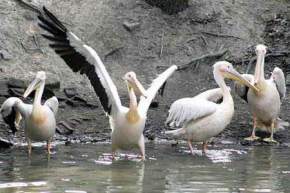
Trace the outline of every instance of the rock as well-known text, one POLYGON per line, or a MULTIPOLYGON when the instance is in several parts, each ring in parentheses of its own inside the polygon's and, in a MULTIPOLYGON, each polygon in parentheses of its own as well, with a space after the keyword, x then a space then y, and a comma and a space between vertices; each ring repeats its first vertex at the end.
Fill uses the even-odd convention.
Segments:
MULTIPOLYGON (((27 80, 18 78, 12 78, 14 77, 10 78, 9 79, 7 83, 8 87, 15 88, 22 88, 26 89, 32 79, 31 80, 27 80)), ((53 90, 55 89, 59 89, 60 87, 60 82, 57 78, 53 77, 49 77, 48 79, 47 77, 45 84, 45 88, 53 90)))
POLYGON ((9 78, 8 82, 7 83, 8 87, 15 88, 26 88, 27 86, 26 82, 23 80, 16 78, 9 78))
POLYGON ((0 80, 0 96, 8 97, 9 95, 7 81, 5 80, 0 80))
POLYGON ((7 52, 9 51, 4 50, 0 50, 0 55, 1 59, 6 60, 10 60, 14 57, 9 53, 7 52))
MULTIPOLYGON (((25 90, 22 88, 10 88, 9 87, 8 92, 11 97, 22 97, 25 90)), ((29 96, 34 96, 32 94, 29 96)))
POLYGON ((57 123, 56 132, 62 135, 71 135, 74 131, 74 129, 65 121, 61 121, 57 123))
POLYGON ((289 73, 286 77, 286 85, 289 86, 290 86, 290 75, 289 73))
POLYGON ((138 22, 132 22, 126 21, 122 23, 124 24, 122 25, 126 28, 125 29, 131 32, 132 31, 140 26, 140 23, 138 22))
POLYGON ((58 78, 54 77, 48 77, 50 78, 46 79, 46 82, 45 87, 52 90, 57 89, 61 88, 60 87, 60 80, 58 78))
POLYGON ((155 101, 151 102, 149 109, 150 108, 158 108, 159 104, 159 103, 160 102, 155 101))
POLYGON ((72 88, 64 88, 64 92, 67 97, 70 98, 78 95, 77 89, 74 87, 70 87, 72 88))
POLYGON ((159 7, 160 9, 166 13, 171 15, 172 14, 177 14, 177 13, 182 11, 189 7, 189 0, 145 0, 147 3, 153 6, 159 7))

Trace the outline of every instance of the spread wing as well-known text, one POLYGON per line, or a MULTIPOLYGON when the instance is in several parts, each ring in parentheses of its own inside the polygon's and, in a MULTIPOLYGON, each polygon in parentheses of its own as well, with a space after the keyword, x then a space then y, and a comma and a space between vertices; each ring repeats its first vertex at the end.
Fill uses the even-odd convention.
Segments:
POLYGON ((196 97, 192 98, 183 98, 176 101, 172 104, 169 110, 169 114, 166 121, 166 124, 171 126, 174 127, 179 127, 188 122, 191 121, 197 120, 206 116, 208 116, 215 112, 217 109, 217 104, 200 97, 196 97))
POLYGON ((57 113, 59 104, 58 100, 55 96, 53 97, 52 97, 45 101, 44 105, 48 106, 56 116, 57 113))
MULTIPOLYGON (((234 84, 234 89, 235 91, 238 95, 240 97, 247 102, 248 102, 247 95, 249 89, 250 88, 246 86, 239 83, 240 82, 235 81, 234 84)), ((251 83, 255 82, 254 81, 254 76, 250 74, 243 74, 241 75, 251 83)))
POLYGON ((151 85, 146 91, 146 98, 142 96, 141 96, 138 107, 139 112, 144 115, 146 114, 150 105, 152 101, 156 95, 158 91, 165 83, 168 78, 177 70, 177 66, 175 65, 173 65, 170 67, 162 73, 155 79, 153 81, 151 85))
POLYGON ((66 63, 74 72, 79 72, 86 75, 90 81, 93 87, 95 92, 99 98, 105 112, 110 115, 115 112, 119 111, 121 107, 121 103, 116 87, 108 73, 103 63, 98 55, 95 50, 84 43, 74 34, 70 31, 50 12, 43 6, 43 15, 39 15, 38 17, 40 21, 39 24, 40 27, 50 34, 50 35, 41 34, 52 43, 48 44, 66 63))
POLYGON ((271 79, 272 79, 275 84, 278 91, 281 99, 285 97, 286 93, 286 88, 285 77, 283 72, 280 68, 276 67, 275 67, 272 73, 271 79))

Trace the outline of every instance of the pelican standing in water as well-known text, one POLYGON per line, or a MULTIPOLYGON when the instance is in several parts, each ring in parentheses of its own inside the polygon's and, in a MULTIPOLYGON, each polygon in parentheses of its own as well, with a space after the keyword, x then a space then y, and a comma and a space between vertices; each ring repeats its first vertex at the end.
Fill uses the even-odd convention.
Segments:
POLYGON ((55 118, 58 108, 58 101, 56 97, 49 98, 42 106, 41 102, 41 98, 44 90, 45 84, 46 74, 42 71, 38 71, 35 78, 31 83, 26 90, 23 96, 26 98, 31 92, 35 90, 35 95, 33 105, 23 103, 22 100, 16 97, 11 97, 4 101, 1 107, 1 114, 4 120, 10 127, 10 128, 14 134, 18 130, 20 121, 23 117, 25 126, 24 129, 25 135, 28 145, 28 150, 29 156, 31 153, 31 145, 32 141, 47 141, 47 151, 49 155, 51 153, 50 148, 50 144, 53 137, 55 133, 56 122, 55 118))
POLYGON ((156 78, 151 85, 146 91, 138 80, 134 72, 129 72, 122 78, 126 81, 129 97, 129 108, 122 106, 116 87, 108 73, 104 65, 95 50, 82 42, 76 35, 69 31, 67 29, 57 18, 44 7, 43 10, 43 14, 38 17, 40 21, 39 26, 51 34, 49 35, 42 34, 45 38, 51 41, 50 47, 54 49, 57 54, 60 55, 69 67, 75 72, 85 73, 92 85, 96 94, 99 98, 104 110, 109 117, 109 120, 112 131, 111 135, 112 139, 112 155, 114 160, 116 150, 126 150, 135 147, 139 147, 143 161, 145 158, 145 146, 143 132, 147 115, 147 112, 152 101, 158 91, 169 77, 176 71, 177 67, 174 65, 170 67, 156 78), (140 96, 140 101, 138 103, 136 94, 140 96))
POLYGON ((275 129, 280 129, 285 127, 289 125, 289 123, 282 120, 278 117, 280 110, 281 103, 280 99, 284 98, 286 93, 285 77, 283 72, 279 67, 275 67, 269 80, 264 78, 264 63, 266 52, 266 46, 262 45, 256 45, 257 61, 254 76, 250 74, 244 74, 243 76, 255 85, 259 90, 258 92, 252 89, 245 86, 242 86, 236 83, 235 85, 235 89, 239 96, 245 100, 249 105, 250 110, 253 116, 253 128, 251 136, 244 139, 253 141, 259 138, 255 133, 257 127, 263 130, 265 130, 271 133, 270 137, 263 139, 263 141, 276 143, 273 137, 275 129))
POLYGON ((193 154, 192 142, 203 142, 203 152, 205 152, 207 147, 207 142, 210 138, 215 136, 225 129, 225 128, 230 122, 234 113, 234 103, 229 89, 225 83, 224 78, 227 78, 238 81, 242 84, 245 84, 254 90, 258 90, 239 74, 233 67, 231 63, 224 61, 218 61, 213 66, 214 79, 220 88, 208 90, 192 98, 183 98, 176 101, 171 105, 166 123, 172 127, 180 127, 182 128, 171 131, 167 131, 166 133, 176 136, 182 135, 186 136, 191 153, 193 154), (222 103, 215 103, 222 98, 222 103))

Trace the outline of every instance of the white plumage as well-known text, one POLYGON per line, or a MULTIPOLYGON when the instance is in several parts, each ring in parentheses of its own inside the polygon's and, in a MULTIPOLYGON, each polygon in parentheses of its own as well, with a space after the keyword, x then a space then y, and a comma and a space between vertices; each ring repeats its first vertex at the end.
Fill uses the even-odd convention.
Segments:
POLYGON ((13 133, 17 131, 19 127, 19 124, 22 118, 24 119, 24 130, 25 134, 28 144, 28 149, 29 155, 31 152, 31 141, 47 141, 47 149, 50 154, 50 143, 55 133, 56 122, 55 118, 58 108, 58 101, 56 97, 49 98, 42 106, 41 102, 41 98, 44 90, 45 80, 46 79, 45 72, 41 71, 36 74, 36 78, 31 83, 28 87, 23 96, 26 97, 34 90, 36 90, 33 105, 23 103, 23 101, 15 97, 11 97, 4 101, 1 107, 1 114, 4 120, 10 127, 13 133))
POLYGON ((60 56, 73 71, 83 73, 88 77, 102 105, 104 110, 109 117, 110 124, 112 131, 112 146, 113 156, 118 149, 130 149, 135 147, 139 147, 141 153, 142 159, 145 159, 145 148, 143 132, 145 125, 147 113, 149 107, 153 99, 158 91, 168 78, 177 70, 177 66, 174 65, 170 67, 156 78, 148 89, 146 91, 138 80, 134 72, 129 72, 122 78, 126 81, 130 101, 129 108, 122 106, 116 87, 108 73, 103 63, 95 50, 81 41, 76 35, 71 32, 51 13, 44 7, 43 10, 43 14, 38 17, 40 21, 39 26, 51 34, 49 35, 42 34, 45 38, 51 41, 50 47, 54 49, 56 53, 60 56), (138 105, 138 102, 136 94, 140 94, 141 97, 138 105))
POLYGON ((204 92, 192 98, 186 98, 180 99, 176 101, 171 105, 166 123, 173 127, 182 127, 172 131, 167 131, 166 133, 176 136, 183 135, 187 138, 188 142, 191 152, 193 152, 192 141, 199 142, 203 142, 203 151, 205 151, 207 142, 208 139, 220 133, 230 122, 232 118, 234 111, 234 105, 232 97, 230 93, 230 89, 226 85, 223 78, 228 78, 240 81, 241 83, 246 85, 254 89, 257 89, 245 79, 237 72, 234 69, 230 63, 223 61, 214 64, 214 76, 216 81, 220 88, 212 89, 204 92), (221 104, 216 102, 222 100, 221 104))

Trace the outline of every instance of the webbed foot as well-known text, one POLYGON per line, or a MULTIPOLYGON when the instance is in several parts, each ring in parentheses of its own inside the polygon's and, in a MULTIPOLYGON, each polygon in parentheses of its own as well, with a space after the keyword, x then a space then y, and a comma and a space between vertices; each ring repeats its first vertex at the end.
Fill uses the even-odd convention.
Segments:
POLYGON ((270 136, 269 138, 265 138, 262 140, 268 143, 273 143, 278 144, 278 142, 272 138, 270 136))
POLYGON ((254 141, 260 139, 260 137, 256 136, 251 136, 243 139, 249 141, 254 141))

